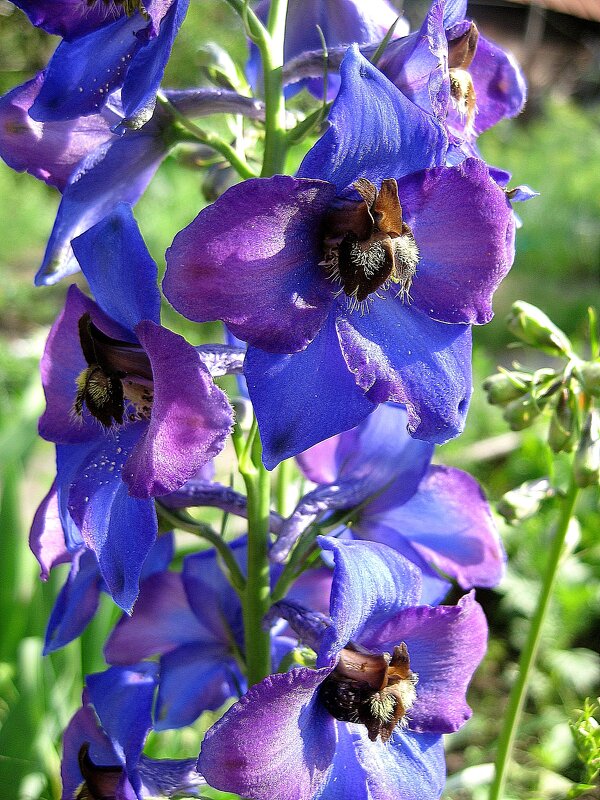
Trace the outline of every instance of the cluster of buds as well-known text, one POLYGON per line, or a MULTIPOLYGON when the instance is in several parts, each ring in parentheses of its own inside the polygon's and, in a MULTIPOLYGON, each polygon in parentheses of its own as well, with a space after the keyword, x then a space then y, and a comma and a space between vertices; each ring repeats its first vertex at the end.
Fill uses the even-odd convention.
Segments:
POLYGON ((540 309, 526 302, 515 302, 507 319, 508 329, 523 343, 562 360, 562 364, 557 368, 545 367, 531 372, 518 365, 511 370, 502 369, 483 383, 489 403, 503 407, 503 415, 512 430, 518 431, 529 427, 543 412, 550 416, 548 431, 548 444, 554 453, 575 451, 574 472, 577 484, 582 487, 598 484, 600 477, 600 419, 597 403, 600 393, 600 356, 596 334, 595 314, 590 310, 590 360, 586 361, 575 354, 571 340, 540 309))

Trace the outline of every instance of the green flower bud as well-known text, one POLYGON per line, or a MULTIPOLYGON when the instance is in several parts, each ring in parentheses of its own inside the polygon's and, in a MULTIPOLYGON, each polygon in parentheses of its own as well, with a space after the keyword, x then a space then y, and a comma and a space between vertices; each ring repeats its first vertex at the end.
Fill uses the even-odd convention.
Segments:
POLYGON ((596 361, 597 362, 587 362, 576 368, 576 374, 584 391, 589 395, 600 396, 600 362, 596 361))
POLYGON ((512 401, 506 405, 503 416, 513 431, 519 431, 531 426, 537 417, 541 412, 542 408, 539 401, 535 401, 529 393, 521 398, 512 401))
POLYGON ((520 486, 506 493, 497 504, 497 511, 510 525, 531 517, 537 513, 543 501, 552 495, 552 490, 548 479, 537 479, 524 483, 520 486))
POLYGON ((576 400, 572 393, 567 388, 563 388, 559 395, 554 412, 552 416, 549 429, 548 440, 549 445, 555 453, 571 450, 575 442, 577 426, 577 417, 576 400))
POLYGON ((566 334, 555 325, 546 314, 536 307, 524 301, 516 301, 513 305, 510 313, 507 318, 507 328, 520 340, 536 348, 553 355, 568 356, 572 355, 572 345, 566 334))
POLYGON ((522 396, 530 389, 532 381, 532 376, 528 373, 514 371, 509 373, 500 372, 488 377, 483 384, 483 388, 487 395, 487 399, 490 404, 497 405, 503 405, 522 396))
POLYGON ((583 488, 598 484, 600 480, 600 419, 597 410, 593 409, 588 414, 585 420, 581 436, 574 460, 573 469, 574 478, 577 485, 583 488))

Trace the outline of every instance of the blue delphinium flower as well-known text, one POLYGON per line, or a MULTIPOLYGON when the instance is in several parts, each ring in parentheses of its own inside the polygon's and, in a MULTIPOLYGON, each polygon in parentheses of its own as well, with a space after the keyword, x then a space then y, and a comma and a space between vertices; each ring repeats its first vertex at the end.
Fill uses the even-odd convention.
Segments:
MULTIPOLYGON (((142 583, 139 597, 131 617, 124 617, 112 633, 105 647, 105 659, 112 664, 131 664, 156 655, 160 655, 160 678, 155 714, 155 728, 159 730, 189 725, 205 710, 215 710, 232 697, 239 698, 248 688, 243 670, 244 646, 242 604, 219 567, 215 550, 209 550, 185 558, 181 573, 166 571, 154 574, 142 583)), ((292 597, 320 610, 327 607, 330 587, 329 570, 324 568, 306 573, 292 597)), ((278 622, 272 629, 272 659, 276 666, 297 643, 285 626, 278 622)), ((246 537, 242 537, 230 545, 242 570, 246 571, 246 537)))
MULTIPOLYGON (((159 107, 143 127, 120 136, 111 132, 123 119, 123 110, 119 92, 114 93, 99 112, 73 119, 44 122, 34 121, 28 113, 43 83, 44 73, 0 97, 0 156, 15 170, 26 171, 60 190, 63 195, 42 264, 35 279, 37 284, 51 284, 78 270, 79 266, 70 245, 71 240, 91 227, 112 211, 120 201, 134 205, 143 193, 161 163, 176 142, 170 115, 159 107)), ((239 113, 254 117, 262 116, 262 104, 219 88, 166 92, 169 100, 183 113, 199 116, 221 112, 239 113)))
POLYGON ((142 751, 147 735, 152 729, 151 713, 157 678, 157 664, 146 663, 127 668, 113 667, 104 672, 87 676, 82 705, 72 718, 65 732, 61 770, 63 787, 62 800, 71 800, 75 797, 106 798, 113 800, 139 800, 177 795, 196 796, 205 782, 197 772, 193 759, 173 760, 157 760, 145 756, 142 751))
POLYGON ((223 319, 234 334, 249 343, 244 372, 261 431, 267 468, 361 422, 379 403, 391 400, 407 405, 410 432, 418 438, 440 443, 461 432, 471 393, 471 344, 469 323, 485 323, 492 317, 491 296, 514 259, 514 224, 509 203, 483 163, 470 158, 457 168, 443 167, 447 142, 442 124, 413 104, 352 47, 342 66, 342 86, 330 113, 330 128, 305 157, 297 178, 282 176, 247 181, 230 189, 177 236, 168 252, 164 292, 179 312, 196 321, 223 319))
POLYGON ((44 121, 70 119, 97 112, 103 107, 111 93, 121 87, 125 122, 117 127, 122 132, 128 127, 139 127, 149 119, 153 111, 157 92, 176 36, 186 14, 190 0, 130 0, 125 3, 106 3, 102 0, 91 4, 85 1, 57 4, 51 0, 15 0, 15 4, 24 10, 34 24, 52 33, 62 34, 64 39, 57 48, 46 69, 43 84, 30 112, 34 119, 44 121))
MULTIPOLYGON (((381 42, 396 21, 393 37, 405 36, 408 32, 408 24, 386 0, 290 0, 287 11, 284 46, 284 61, 288 62, 304 52, 321 49, 322 42, 319 27, 328 49, 357 43, 362 45, 381 42)), ((287 87, 287 95, 294 94, 304 86, 318 98, 323 98, 323 77, 307 79, 287 87)), ((259 52, 255 45, 251 44, 247 71, 252 85, 259 88, 261 67, 259 52)), ((333 99, 339 89, 340 82, 339 75, 333 73, 328 76, 328 99, 333 99)), ((270 0, 262 0, 254 10, 261 20, 266 21, 270 8, 270 0)))
POLYGON ((411 438, 406 432, 407 416, 403 407, 387 403, 381 405, 358 427, 318 444, 298 457, 298 462, 305 475, 320 486, 301 499, 292 515, 284 523, 271 553, 275 560, 283 559, 297 538, 317 517, 334 510, 348 510, 353 524, 341 534, 384 543, 400 552, 424 571, 423 583, 427 590, 427 603, 438 600, 447 592, 448 584, 438 576, 431 574, 426 565, 432 565, 457 581, 464 590, 477 586, 493 587, 501 580, 504 570, 505 556, 489 506, 479 485, 471 476, 459 469, 431 464, 434 446, 411 438))
POLYGON ((232 411, 224 393, 217 388, 195 349, 182 338, 160 326, 160 303, 156 266, 147 251, 129 206, 119 205, 113 214, 72 242, 75 253, 97 301, 93 302, 72 285, 68 291, 65 307, 51 331, 41 365, 47 407, 39 422, 40 435, 60 445, 57 449, 57 487, 64 529, 67 513, 87 546, 95 552, 104 578, 115 601, 128 611, 135 600, 142 563, 156 537, 157 521, 153 498, 177 489, 221 450, 232 425, 232 411))
POLYGON ((385 800, 398 796, 406 800, 437 800, 443 790, 445 771, 442 734, 457 730, 471 714, 464 695, 471 677, 485 651, 487 630, 483 612, 470 594, 453 607, 419 605, 421 589, 418 569, 385 545, 321 539, 321 546, 334 552, 335 568, 330 607, 330 620, 303 612, 297 606, 281 604, 278 610, 299 628, 307 643, 317 651, 317 669, 297 668, 267 678, 255 686, 207 732, 197 766, 211 786, 256 800, 332 800, 343 797, 385 800))

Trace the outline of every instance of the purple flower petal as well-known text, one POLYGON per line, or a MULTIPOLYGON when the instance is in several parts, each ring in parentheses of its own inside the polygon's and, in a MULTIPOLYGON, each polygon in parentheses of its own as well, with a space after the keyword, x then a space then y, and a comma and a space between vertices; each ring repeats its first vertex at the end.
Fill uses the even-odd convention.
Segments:
POLYGON ((289 352, 303 349, 315 336, 327 314, 332 299, 332 286, 318 262, 322 259, 320 238, 322 218, 334 196, 334 187, 321 181, 299 180, 285 175, 266 179, 253 179, 232 187, 213 204, 202 211, 191 224, 177 235, 167 253, 167 269, 163 289, 168 299, 180 313, 195 321, 222 319, 235 335, 264 350, 272 352, 289 352))
POLYGON ((102 430, 97 421, 87 414, 82 417, 75 417, 72 412, 76 394, 76 378, 88 366, 83 354, 80 341, 78 324, 82 314, 89 313, 94 323, 106 334, 118 339, 131 338, 126 331, 104 314, 93 301, 84 295, 76 286, 72 285, 68 290, 64 308, 51 329, 41 362, 41 374, 47 406, 39 421, 39 433, 44 438, 57 443, 71 444, 102 438, 102 430))
POLYGON ((200 623, 189 605, 180 573, 164 572, 151 576, 142 583, 139 596, 132 616, 122 618, 111 634, 105 646, 104 655, 108 663, 125 665, 134 663, 154 655, 168 652, 186 643, 196 641, 211 642, 213 637, 200 623))
POLYGON ((317 661, 320 666, 331 664, 341 649, 352 640, 359 641, 365 638, 387 618, 403 607, 418 603, 421 596, 421 579, 419 569, 385 545, 359 541, 340 541, 333 538, 320 536, 318 541, 322 549, 333 552, 335 562, 330 604, 330 616, 334 627, 325 631, 317 661))
POLYGON ((447 142, 443 128, 436 120, 413 104, 386 78, 361 55, 356 45, 349 49, 341 67, 341 88, 329 115, 330 127, 305 157, 298 172, 298 176, 324 179, 334 184, 339 194, 361 176, 379 186, 384 178, 404 175, 443 163, 447 142), (355 113, 358 106, 362 113, 355 113))
POLYGON ((236 662, 225 645, 208 647, 205 643, 192 643, 177 648, 162 657, 160 664, 161 674, 155 716, 155 730, 163 730, 191 725, 203 712, 218 710, 230 697, 239 697, 239 692, 245 690, 245 681, 236 662))
POLYGON ((416 438, 436 443, 442 443, 462 432, 471 394, 471 326, 439 323, 422 314, 417 309, 389 296, 385 299, 377 299, 370 307, 370 312, 362 316, 356 313, 341 315, 336 322, 344 357, 358 385, 374 403, 390 400, 406 405, 409 419, 409 432, 416 438))
POLYGON ((51 569, 60 564, 67 563, 71 560, 71 556, 66 546, 64 533, 60 518, 57 499, 56 482, 54 483, 36 511, 30 532, 29 545, 41 568, 41 580, 47 581, 51 569))
POLYGON ((125 768, 130 782, 139 798, 141 794, 141 780, 137 771, 137 767, 147 735, 151 729, 151 711, 157 677, 158 667, 153 663, 137 664, 135 669, 112 667, 104 672, 87 676, 86 682, 89 692, 89 696, 103 728, 112 741, 120 762, 125 768))
POLYGON ((215 384, 193 348, 181 337, 150 321, 143 321, 136 326, 135 331, 151 362, 154 394, 151 417, 125 466, 123 477, 133 497, 146 498, 164 494, 179 488, 203 466, 221 451, 233 423, 232 411, 226 396, 215 384))
POLYGON ((120 202, 110 214, 84 233, 72 241, 73 250, 97 303, 110 318, 133 334, 134 327, 141 321, 147 319, 159 324, 160 318, 160 294, 157 284, 158 270, 156 264, 149 254, 134 217, 130 206, 120 202))
POLYGON ((270 676, 255 686, 207 732, 198 761, 198 769, 213 788, 236 793, 253 800, 312 800, 326 779, 336 745, 335 722, 318 700, 317 693, 319 685, 329 673, 330 669, 316 670, 300 668, 287 673, 270 676))
POLYGON ((341 354, 332 315, 320 332, 304 351, 288 355, 270 354, 250 347, 245 362, 245 373, 251 398, 258 421, 263 447, 263 460, 266 467, 271 470, 280 462, 339 432, 354 427, 376 407, 357 386, 341 354))
POLYGON ((413 305, 435 320, 454 323, 467 322, 481 324, 488 322, 493 316, 491 301, 493 293, 512 264, 514 253, 514 221, 510 205, 505 194, 491 178, 485 163, 468 158, 458 167, 432 169, 399 180, 398 187, 404 218, 411 228, 420 251, 420 258, 410 294, 413 305))
POLYGON ((416 700, 409 713, 409 726, 412 731, 434 733, 450 733, 460 728, 472 713, 465 699, 466 689, 476 668, 485 654, 487 639, 487 625, 483 611, 471 593, 461 598, 457 606, 420 607, 404 609, 377 630, 371 629, 369 637, 362 640, 362 644, 386 651, 403 641, 407 644, 412 670, 418 674, 416 700))
POLYGON ((91 227, 112 211, 120 201, 134 205, 142 194, 171 146, 151 122, 144 129, 104 143, 87 155, 72 174, 63 192, 63 196, 41 266, 36 277, 36 284, 52 284, 79 269, 70 245, 71 240, 91 227))
POLYGON ((303 474, 311 481, 315 483, 324 484, 333 483, 338 475, 339 466, 337 457, 337 453, 339 441, 339 434, 316 444, 296 457, 297 462, 303 474))
POLYGON ((452 577, 466 590, 474 586, 492 587, 498 584, 504 573, 505 554, 486 499, 478 483, 467 473, 450 467, 432 466, 420 484, 418 491, 406 502, 397 504, 392 491, 385 492, 372 503, 361 517, 360 528, 381 524, 397 531, 399 537, 406 538, 425 560, 452 577))
POLYGON ((95 553, 83 549, 74 555, 70 573, 57 598, 49 619, 45 638, 44 655, 59 649, 80 636, 97 611, 102 580, 95 553))
POLYGON ((101 113, 66 121, 46 123, 36 122, 29 116, 28 112, 37 95, 45 75, 41 72, 32 80, 10 91, 0 99, 0 155, 12 169, 21 172, 25 171, 62 191, 75 167, 88 153, 113 138, 110 127, 118 121, 118 116, 106 108, 101 113))
POLYGON ((444 27, 448 28, 464 20, 467 12, 467 0, 444 0, 444 27))

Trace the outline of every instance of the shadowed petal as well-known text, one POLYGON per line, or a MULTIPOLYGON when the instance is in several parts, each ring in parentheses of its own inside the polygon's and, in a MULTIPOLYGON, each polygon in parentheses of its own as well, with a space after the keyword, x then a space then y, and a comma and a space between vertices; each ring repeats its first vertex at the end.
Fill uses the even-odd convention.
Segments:
POLYGON ((406 405, 409 419, 409 432, 416 438, 435 443, 442 443, 462 432, 472 390, 471 381, 471 331, 468 325, 448 325, 432 320, 417 310, 388 295, 386 299, 376 299, 370 307, 369 313, 362 316, 356 313, 339 316, 337 326, 343 353, 349 368, 354 374, 357 383, 375 403, 390 400, 406 405))
POLYGON ((160 319, 160 294, 157 284, 158 268, 149 254, 129 204, 119 203, 110 214, 84 233, 72 241, 73 250, 97 303, 109 317, 129 331, 131 336, 138 322, 146 319, 158 323, 160 319))
POLYGON ((318 701, 317 692, 319 685, 329 673, 330 669, 316 670, 301 668, 282 674, 272 675, 255 686, 209 730, 202 744, 198 768, 210 785, 218 789, 236 792, 252 800, 312 800, 330 769, 336 742, 334 720, 318 701))
POLYGON ((340 90, 329 114, 330 127, 305 157, 298 172, 301 177, 320 178, 334 183, 339 194, 360 177, 366 178, 378 186, 385 177, 404 175, 443 163, 446 146, 446 137, 442 127, 435 119, 413 104, 386 78, 360 54, 356 45, 349 49, 340 69, 342 81, 340 90), (362 113, 356 113, 359 106, 362 113))
POLYGON ((487 625, 483 611, 471 593, 461 598, 457 606, 421 607, 404 609, 361 642, 366 646, 375 646, 380 650, 389 650, 402 641, 406 643, 410 657, 411 669, 418 674, 416 700, 409 713, 409 728, 414 731, 434 733, 450 733, 460 728, 472 714, 465 698, 466 689, 476 668, 485 654, 487 641, 487 625))
POLYGON ((48 579, 50 570, 61 563, 67 563, 72 559, 65 542, 65 536, 60 518, 57 499, 56 480, 36 511, 30 532, 29 545, 41 568, 40 578, 44 581, 48 579))
POLYGON ((25 12, 34 26, 39 27, 49 33, 60 36, 68 40, 76 38, 114 21, 115 15, 119 13, 118 8, 113 7, 107 8, 106 4, 100 3, 91 4, 83 3, 78 0, 11 0, 14 4, 25 12))
POLYGON ((271 470, 280 462, 337 433, 355 426, 376 407, 357 386, 342 356, 335 331, 333 316, 329 317, 323 328, 309 346, 302 352, 289 355, 270 354, 250 347, 245 362, 245 374, 250 395, 258 421, 263 447, 263 459, 266 467, 271 470))
POLYGON ((136 326, 135 333, 149 358, 152 367, 154 396, 150 421, 141 436, 125 466, 123 477, 133 497, 145 498, 165 494, 179 488, 203 466, 221 451, 233 424, 233 414, 226 396, 214 383, 195 350, 181 337, 150 321, 143 321, 136 326))
POLYGON ((214 203, 202 211, 191 224, 177 235, 167 253, 167 270, 163 287, 166 296, 179 312, 196 321, 222 319, 234 334, 253 345, 272 352, 292 352, 304 348, 315 336, 327 314, 332 295, 332 286, 318 262, 322 260, 321 235, 322 218, 334 196, 334 187, 321 181, 299 180, 285 175, 266 179, 252 179, 231 188, 214 203))
POLYGON ((403 179, 397 182, 404 218, 411 228, 420 252, 418 267, 410 292, 412 304, 432 318, 443 322, 485 324, 492 318, 492 294, 510 268, 514 257, 514 220, 511 208, 504 192, 490 177, 486 164, 475 159, 468 159, 457 167, 431 169, 403 179))

